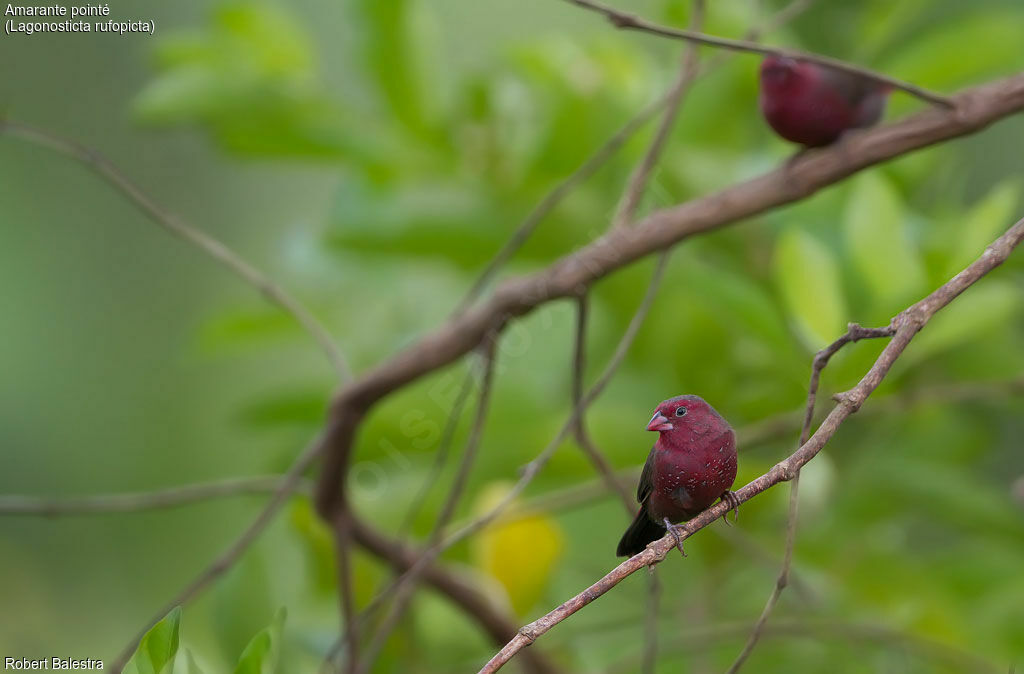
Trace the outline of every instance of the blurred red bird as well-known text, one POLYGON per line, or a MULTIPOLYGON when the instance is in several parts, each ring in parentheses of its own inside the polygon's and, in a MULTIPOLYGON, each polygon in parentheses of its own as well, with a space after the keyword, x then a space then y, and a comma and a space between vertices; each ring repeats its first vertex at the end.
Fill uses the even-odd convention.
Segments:
POLYGON ((869 127, 881 119, 890 87, 857 75, 786 57, 767 56, 763 61, 760 70, 760 94, 759 103, 762 114, 774 131, 784 139, 810 147, 824 146, 833 142, 848 129, 869 127))
MULTIPOLYGON (((676 534, 672 525, 694 517, 720 498, 738 509, 738 501, 730 489, 736 477, 737 457, 734 432, 728 422, 700 397, 693 395, 681 395, 662 402, 656 410, 646 429, 660 434, 649 455, 643 469, 637 491, 637 499, 641 506, 640 511, 622 537, 617 548, 617 556, 631 556, 643 550, 647 544, 664 536, 667 530, 676 534)), ((682 546, 677 535, 680 551, 682 546)))

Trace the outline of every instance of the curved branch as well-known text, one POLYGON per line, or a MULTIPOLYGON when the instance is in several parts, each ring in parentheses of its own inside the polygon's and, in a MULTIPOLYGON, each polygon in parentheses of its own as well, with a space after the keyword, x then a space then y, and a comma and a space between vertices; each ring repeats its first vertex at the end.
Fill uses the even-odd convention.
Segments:
MULTIPOLYGON (((892 338, 869 370, 855 387, 836 396, 837 403, 810 439, 791 455, 763 475, 734 492, 741 503, 782 482, 792 480, 803 466, 815 456, 834 435, 845 420, 859 409, 868 396, 877 388, 914 337, 935 314, 991 270, 1003 263, 1024 238, 1024 219, 1021 219, 984 251, 978 259, 934 292, 896 316, 886 330, 892 332, 892 338)), ((643 551, 623 562, 598 581, 544 616, 520 629, 517 635, 480 670, 479 674, 494 674, 517 653, 558 624, 607 592, 624 579, 639 569, 661 562, 678 543, 672 535, 666 534, 663 538, 651 544, 643 551)), ((678 538, 684 540, 725 514, 731 508, 728 503, 720 502, 684 524, 678 538)))
MULTIPOLYGON (((63 498, 55 498, 13 495, 0 495, 0 516, 32 516, 51 517, 119 513, 128 513, 171 508, 208 500, 246 494, 263 494, 276 492, 286 479, 279 475, 243 477, 172 487, 146 492, 134 492, 63 498)), ((295 486, 304 487, 307 491, 312 487, 303 480, 295 486)))
POLYGON ((303 474, 317 459, 321 438, 317 437, 303 450, 287 471, 270 499, 254 520, 232 544, 171 600, 152 616, 147 623, 132 639, 114 661, 112 667, 113 671, 121 671, 132 655, 145 633, 171 610, 186 603, 197 595, 234 565, 262 533, 301 483, 303 474))
POLYGON ((533 274, 504 281, 489 300, 457 316, 339 391, 332 406, 332 431, 324 438, 325 463, 317 490, 317 509, 328 518, 339 502, 356 425, 343 422, 347 417, 358 416, 387 394, 451 362, 476 347, 490 330, 499 329, 511 318, 527 314, 546 302, 576 295, 597 280, 656 251, 664 250, 691 236, 728 226, 742 219, 806 197, 865 168, 943 141, 975 132, 1024 108, 1024 72, 1012 77, 965 90, 954 96, 954 109, 930 109, 896 123, 851 135, 842 145, 809 151, 764 175, 701 198, 651 213, 634 227, 614 229, 582 249, 533 274))
MULTIPOLYGON (((912 652, 923 659, 947 665, 954 671, 993 674, 1005 674, 1006 669, 974 654, 926 637, 872 623, 837 621, 804 621, 791 619, 776 622, 766 627, 765 636, 774 637, 801 637, 819 639, 828 638, 852 642, 883 643, 912 652)), ((689 630, 680 638, 665 646, 665 651, 694 650, 705 650, 715 643, 740 637, 751 628, 746 624, 720 624, 689 630)), ((631 672, 636 671, 636 656, 620 665, 615 665, 607 670, 608 674, 631 672)))
POLYGON ((28 125, 0 118, 0 134, 7 134, 49 149, 78 161, 92 170, 164 229, 197 248, 260 292, 265 298, 291 315, 319 346, 342 382, 350 380, 352 376, 351 368, 326 328, 299 302, 264 274, 220 241, 183 221, 160 206, 113 163, 99 152, 77 142, 28 125))
POLYGON ((945 96, 875 71, 855 65, 845 61, 817 54, 788 49, 769 47, 753 42, 709 35, 698 31, 674 28, 653 23, 638 16, 622 12, 594 0, 564 0, 570 3, 603 14, 616 28, 636 30, 662 36, 734 51, 798 59, 845 72, 897 89, 931 104, 949 108, 954 107, 955 101, 945 96))
MULTIPOLYGON (((736 674, 744 664, 759 641, 768 619, 782 593, 789 584, 798 516, 800 472, 798 471, 790 483, 790 490, 783 561, 773 589, 742 650, 725 674, 736 674)), ((850 324, 845 334, 828 346, 818 351, 813 359, 803 423, 798 444, 798 448, 807 442, 811 432, 821 374, 833 356, 848 344, 864 339, 891 337, 894 331, 892 327, 868 329, 856 324, 850 324)))

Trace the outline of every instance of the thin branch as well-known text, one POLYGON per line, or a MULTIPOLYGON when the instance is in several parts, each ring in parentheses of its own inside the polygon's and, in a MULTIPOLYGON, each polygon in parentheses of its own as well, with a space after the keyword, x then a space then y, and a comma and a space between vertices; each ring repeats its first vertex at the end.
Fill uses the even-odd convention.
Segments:
MULTIPOLYGON (((892 320, 893 336, 869 370, 855 387, 835 397, 838 402, 813 435, 796 451, 766 473, 734 493, 741 503, 784 481, 792 480, 803 466, 815 456, 834 435, 845 420, 859 409, 868 396, 877 388, 914 337, 935 314, 990 271, 1004 262, 1013 250, 1024 238, 1024 219, 1021 219, 984 251, 978 259, 930 295, 899 314, 892 320)), ((667 533, 663 538, 651 544, 643 551, 624 561, 598 581, 544 616, 527 625, 480 670, 480 674, 491 674, 497 671, 517 653, 558 624, 607 592, 624 579, 641 568, 661 562, 676 545, 676 539, 667 533)), ((684 540, 725 514, 731 505, 720 501, 680 527, 679 538, 684 540)))
MULTIPOLYGON (((229 478, 211 482, 179 486, 151 491, 62 498, 12 495, 0 495, 0 516, 31 516, 50 517, 77 516, 114 513, 129 513, 171 508, 209 500, 240 495, 274 493, 280 488, 284 480, 280 475, 229 478)), ((312 485, 307 480, 300 480, 296 490, 309 491, 312 485)))
POLYGON ((460 315, 473 304, 498 272, 526 242, 544 219, 580 184, 585 181, 599 169, 640 129, 656 116, 669 100, 670 95, 666 94, 648 105, 628 121, 607 141, 572 173, 553 188, 526 217, 477 278, 452 315, 460 315))
POLYGON ((613 229, 594 242, 530 275, 504 281, 488 300, 455 317, 363 375, 337 393, 332 406, 332 424, 323 446, 325 465, 317 488, 317 510, 329 520, 344 499, 343 490, 358 419, 382 397, 453 361, 476 347, 486 334, 548 302, 577 295, 594 282, 654 252, 661 251, 689 237, 730 225, 740 220, 801 199, 860 170, 942 141, 971 133, 1024 108, 1024 73, 966 90, 955 95, 955 110, 932 108, 894 124, 877 127, 850 136, 840 148, 833 146, 807 152, 769 173, 689 202, 652 212, 634 227, 613 229))
MULTIPOLYGON (((628 186, 619 203, 613 222, 613 227, 621 227, 630 224, 633 220, 641 200, 646 190, 652 173, 659 160, 670 135, 680 108, 698 74, 699 50, 696 43, 689 43, 684 51, 681 67, 676 80, 669 92, 665 111, 654 137, 641 161, 631 174, 628 186)), ((690 30, 700 32, 702 27, 705 9, 704 0, 694 0, 691 11, 690 30)))
MULTIPOLYGON (((468 581, 471 575, 463 571, 451 569, 436 562, 426 566, 423 576, 423 581, 437 590, 480 624, 492 642, 499 646, 515 636, 517 625, 507 618, 502 611, 498 610, 486 594, 468 581)), ((427 551, 409 546, 398 540, 389 538, 358 518, 352 518, 352 538, 368 552, 391 565, 398 574, 409 572, 424 556, 427 551)), ((554 664, 545 659, 537 649, 530 649, 522 654, 523 662, 530 672, 537 674, 551 674, 559 670, 554 664)))
POLYGON ((301 453, 286 473, 269 501, 254 520, 236 540, 170 601, 151 617, 144 627, 136 634, 114 661, 112 667, 113 671, 121 671, 130 658, 144 634, 172 609, 188 602, 233 566, 270 523, 292 494, 303 482, 302 475, 312 466, 319 454, 318 450, 323 438, 317 437, 301 453))
POLYGON ((845 72, 894 88, 934 105, 949 108, 956 106, 953 99, 881 73, 834 58, 795 50, 764 46, 753 42, 714 36, 695 31, 674 28, 657 24, 635 15, 622 12, 594 0, 564 0, 570 3, 603 14, 616 28, 636 30, 662 36, 734 51, 798 59, 845 72))
POLYGON ((440 549, 432 555, 430 551, 435 548, 452 518, 465 490, 482 438, 491 398, 495 365, 497 340, 493 338, 485 341, 482 356, 482 374, 476 412, 471 432, 456 475, 430 536, 422 564, 416 565, 419 571, 411 570, 403 574, 393 591, 394 599, 390 610, 384 618, 358 667, 354 671, 358 674, 367 674, 390 636, 407 610, 421 578, 427 567, 435 561, 440 554, 440 549))
POLYGON ((260 292, 265 298, 291 315, 319 346, 342 382, 352 379, 352 372, 345 358, 326 328, 299 302, 257 268, 242 258, 220 241, 187 223, 163 208, 108 159, 99 152, 77 142, 25 124, 0 118, 0 134, 6 134, 46 148, 78 161, 98 175, 164 229, 197 248, 260 292))
MULTIPOLYGON (((573 429, 573 433, 577 443, 600 475, 606 487, 619 496, 629 517, 634 517, 636 510, 636 505, 629 488, 615 477, 614 470, 607 458, 590 437, 586 427, 585 407, 578 417, 573 429)), ((577 300, 577 321, 576 325, 572 377, 572 401, 574 408, 581 407, 583 396, 583 378, 586 361, 585 337, 589 311, 587 294, 582 294, 577 300)))
MULTIPOLYGON (((736 674, 747 660, 758 642, 770 615, 789 581, 798 518, 799 484, 800 474, 799 469, 790 483, 790 490, 783 561, 773 589, 745 645, 726 674, 736 674)), ((828 346, 819 351, 813 359, 803 423, 798 444, 798 448, 806 443, 810 435, 821 374, 833 356, 846 345, 860 340, 891 337, 896 329, 892 326, 872 329, 863 327, 857 324, 850 324, 846 333, 828 346)))
POLYGON ((460 419, 473 386, 475 376, 471 366, 467 371, 448 416, 431 469, 411 503, 398 529, 398 537, 403 540, 412 527, 419 512, 422 508, 428 496, 431 489, 440 477, 446 463, 460 419))
MULTIPOLYGON (((411 502, 409 509, 399 527, 397 536, 399 540, 404 539, 411 528, 432 487, 438 480, 445 464, 461 417, 473 385, 475 374, 471 365, 467 371, 451 409, 430 472, 411 502)), ((369 621, 388 595, 379 592, 373 600, 352 620, 351 624, 356 630, 369 621)), ((350 628, 346 626, 340 637, 328 652, 327 661, 334 661, 350 638, 350 628)))
MULTIPOLYGON (((840 621, 807 621, 790 619, 775 621, 765 629, 764 637, 801 637, 817 639, 832 638, 846 641, 888 644, 914 653, 923 659, 947 665, 955 671, 1003 674, 1004 670, 990 661, 956 647, 925 637, 873 623, 864 623, 840 621)), ((704 650, 721 641, 740 638, 751 630, 751 625, 744 623, 726 623, 687 630, 682 637, 665 645, 665 650, 674 651, 698 649, 704 650)), ((635 672, 637 658, 633 657, 627 662, 609 668, 609 672, 635 672)))
POLYGON ((338 594, 340 613, 343 625, 344 651, 346 661, 345 672, 353 672, 358 668, 359 658, 359 641, 360 627, 354 599, 354 573, 352 561, 353 516, 348 508, 338 510, 333 529, 335 545, 338 594))
POLYGON ((649 579, 648 600, 645 618, 644 633, 645 641, 640 671, 644 674, 654 674, 657 663, 658 644, 659 608, 661 592, 661 584, 659 580, 657 567, 653 566, 649 568, 649 579))

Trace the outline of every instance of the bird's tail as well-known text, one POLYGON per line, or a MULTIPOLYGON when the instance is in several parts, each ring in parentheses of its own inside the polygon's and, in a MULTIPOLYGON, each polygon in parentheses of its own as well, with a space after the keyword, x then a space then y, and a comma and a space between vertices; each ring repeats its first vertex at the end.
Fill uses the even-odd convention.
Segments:
POLYGON ((648 543, 661 538, 665 535, 665 528, 650 519, 642 507, 620 540, 616 552, 617 556, 632 556, 644 550, 648 543))

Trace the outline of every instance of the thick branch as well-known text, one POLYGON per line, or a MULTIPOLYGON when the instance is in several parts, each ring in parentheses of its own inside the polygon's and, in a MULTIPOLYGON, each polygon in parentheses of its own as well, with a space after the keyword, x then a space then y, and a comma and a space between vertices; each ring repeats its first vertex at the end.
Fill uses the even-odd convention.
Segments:
MULTIPOLYGON (((688 237, 732 224, 742 219, 806 197, 865 168, 939 142, 978 131, 993 122, 1024 109, 1024 74, 965 90, 954 97, 954 110, 930 109, 902 121, 851 135, 841 146, 810 151, 767 174, 683 204, 653 212, 634 227, 614 230, 582 249, 529 276, 505 280, 489 300, 461 314, 347 386, 335 398, 331 415, 335 420, 363 412, 385 395, 447 364, 476 347, 487 332, 554 299, 573 296, 597 280, 653 252, 663 250, 688 237)), ((317 502, 320 512, 330 514, 339 497, 356 426, 335 421, 324 443, 325 465, 318 488, 317 502)))
MULTIPOLYGON (((643 126, 668 104, 674 95, 674 87, 658 99, 649 104, 622 126, 619 130, 572 173, 550 191, 524 219, 507 242, 484 268, 456 309, 455 314, 461 313, 477 299, 487 285, 505 263, 518 251, 539 225, 576 186, 586 180, 602 166, 643 126)), ((745 40, 756 41, 764 34, 784 24, 807 9, 815 0, 794 0, 762 24, 751 28, 744 36, 745 40)), ((703 69, 701 74, 706 74, 724 63, 732 53, 722 52, 703 69)))
MULTIPOLYGON (((781 482, 793 479, 802 467, 820 451, 849 416, 857 411, 869 395, 878 387, 917 332, 939 311, 984 275, 1004 262, 1012 251, 1024 238, 1024 220, 1020 220, 998 239, 973 263, 931 294, 898 315, 892 320, 893 337, 870 369, 855 387, 837 397, 838 403, 807 442, 786 459, 736 492, 737 498, 743 503, 781 482)), ((672 535, 667 535, 651 544, 642 552, 625 561, 588 588, 539 619, 520 629, 518 634, 480 670, 480 674, 494 674, 518 652, 559 623, 601 596, 638 569, 661 562, 677 542, 672 535)), ((725 514, 730 508, 729 503, 719 502, 687 522, 678 534, 684 540, 725 514)))

